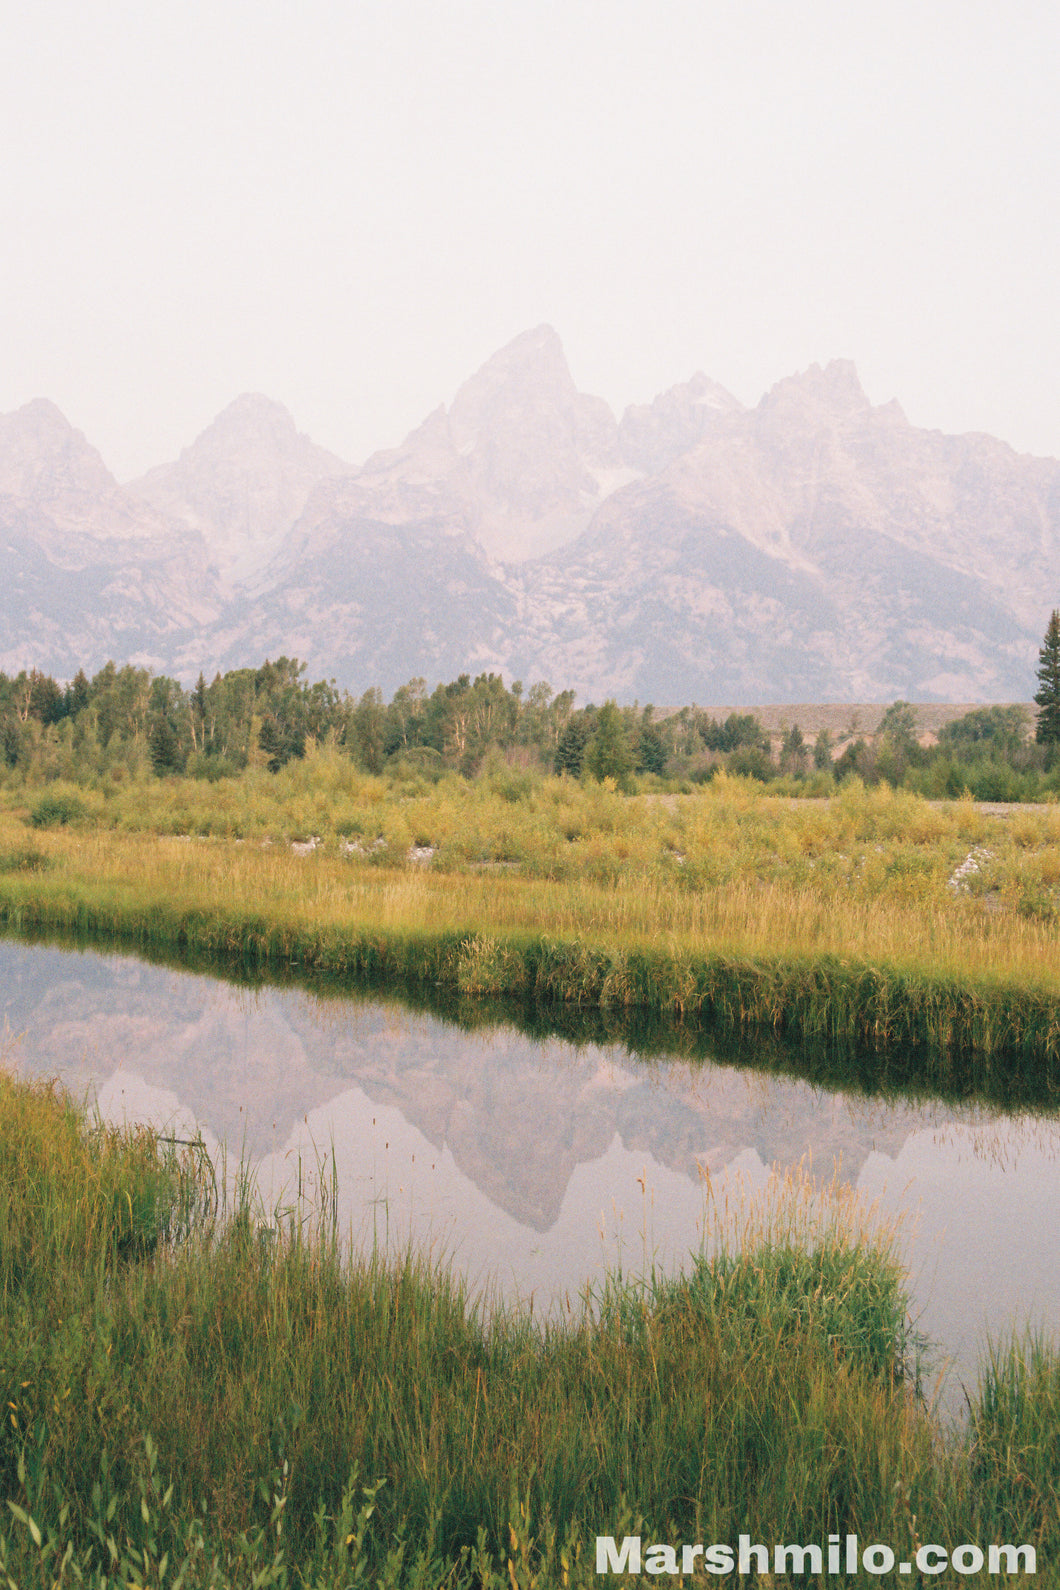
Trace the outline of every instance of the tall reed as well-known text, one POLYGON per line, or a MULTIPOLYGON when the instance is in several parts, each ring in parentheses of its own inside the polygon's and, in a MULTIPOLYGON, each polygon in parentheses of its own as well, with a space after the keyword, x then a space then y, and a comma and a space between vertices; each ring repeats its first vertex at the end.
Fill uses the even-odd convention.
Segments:
POLYGON ((245 1186, 234 1218, 223 1224, 201 1203, 198 1225, 156 1245, 157 1221, 123 1250, 97 1207, 100 1186, 154 1187, 165 1152, 149 1135, 90 1134, 56 1093, 2 1080, 0 1135, 11 1173, 3 1209, 3 1241, 33 1224, 77 1237, 38 1244, 27 1261, 8 1267, 0 1297, 0 1377, 6 1415, 0 1449, 9 1518, 0 1525, 0 1569, 19 1590, 62 1581, 60 1563, 84 1583, 210 1585, 553 1585, 593 1583, 595 1535, 637 1532, 652 1540, 821 1540, 849 1533, 911 1553, 919 1540, 1030 1542, 1044 1563, 1060 1544, 1054 1496, 1056 1354, 1041 1344, 1031 1369, 998 1351, 966 1438, 944 1438, 919 1400, 895 1236, 849 1195, 791 1175, 764 1204, 708 1209, 708 1240, 685 1274, 632 1283, 616 1275, 545 1324, 468 1291, 445 1268, 410 1253, 396 1262, 347 1252, 330 1229, 270 1223, 245 1186))

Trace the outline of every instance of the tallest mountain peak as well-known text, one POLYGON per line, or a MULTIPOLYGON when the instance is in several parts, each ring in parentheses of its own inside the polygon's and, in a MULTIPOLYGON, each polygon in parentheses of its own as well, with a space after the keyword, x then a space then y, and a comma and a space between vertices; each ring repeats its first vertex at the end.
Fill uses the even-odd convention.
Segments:
POLYGON ((570 373, 560 340, 552 327, 544 323, 519 335, 496 353, 458 390, 447 415, 448 437, 479 505, 477 537, 492 555, 513 561, 543 554, 578 535, 622 467, 615 416, 603 400, 579 392, 570 373))
POLYGON ((541 361, 558 360, 566 364, 560 337, 551 325, 543 323, 536 327, 520 333, 501 349, 490 362, 496 361, 537 363, 541 361))
POLYGON ((519 335, 493 355, 460 389, 454 400, 451 412, 458 425, 476 415, 483 404, 493 403, 501 393, 516 391, 541 398, 571 397, 576 391, 559 336, 551 326, 543 324, 519 335))

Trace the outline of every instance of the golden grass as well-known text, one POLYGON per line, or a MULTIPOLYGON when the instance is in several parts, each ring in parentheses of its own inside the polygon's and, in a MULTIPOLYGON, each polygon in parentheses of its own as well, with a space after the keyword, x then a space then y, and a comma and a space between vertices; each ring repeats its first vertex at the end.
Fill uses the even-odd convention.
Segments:
POLYGON ((672 1020, 705 1019, 727 1029, 765 1029, 797 1042, 857 1047, 929 1068, 938 1087, 1052 1091, 1060 1061, 1060 904, 1053 884, 1060 811, 1022 812, 1016 828, 965 801, 938 808, 910 795, 849 785, 831 801, 790 801, 725 776, 695 795, 626 798, 603 786, 526 779, 515 789, 502 779, 392 787, 356 774, 332 755, 269 782, 257 775, 222 788, 156 781, 96 799, 100 809, 67 826, 26 828, 23 808, 0 813, 0 918, 17 929, 56 929, 158 949, 192 949, 237 960, 442 988, 468 995, 515 995, 542 1003, 653 1010, 672 1020), (229 812, 235 788, 242 789, 256 837, 170 833, 183 794, 229 812), (290 842, 291 812, 309 802, 331 814, 315 850, 290 842))
MULTIPOLYGON (((53 865, 32 881, 51 894, 147 902, 161 897, 189 912, 208 908, 230 915, 276 915, 291 925, 340 930, 346 927, 558 935, 591 945, 664 948, 685 954, 709 948, 739 955, 827 954, 915 967, 925 971, 979 973, 1060 990, 1060 935, 1054 922, 1013 908, 1016 892, 1001 863, 999 893, 987 901, 950 891, 941 875, 951 863, 928 856, 935 876, 895 868, 900 848, 829 854, 833 865, 818 879, 792 878, 791 865, 771 867, 770 858, 812 844, 825 855, 823 830, 835 822, 828 813, 776 812, 770 850, 744 836, 735 857, 723 832, 709 846, 703 835, 718 810, 692 814, 684 832, 690 850, 698 837, 706 863, 725 855, 730 876, 698 887, 663 857, 654 869, 618 868, 614 882, 583 875, 561 880, 467 867, 380 867, 326 850, 304 857, 279 844, 267 846, 224 840, 181 840, 148 834, 60 830, 35 834, 33 843, 53 865)), ((21 822, 0 817, 0 851, 26 840, 21 822)), ((1028 876, 1047 881, 1060 854, 1045 850, 1028 876)), ((1000 852, 1004 841, 987 826, 975 830, 978 841, 1000 852)))

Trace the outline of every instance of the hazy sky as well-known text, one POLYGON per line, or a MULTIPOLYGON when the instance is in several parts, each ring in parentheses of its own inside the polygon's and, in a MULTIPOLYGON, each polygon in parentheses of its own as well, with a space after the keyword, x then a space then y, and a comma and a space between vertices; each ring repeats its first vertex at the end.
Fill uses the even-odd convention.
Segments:
POLYGON ((42 0, 20 7, 8 1, 0 66, 0 412, 45 394, 95 443, 120 479, 174 456, 240 391, 260 390, 288 404, 300 428, 353 462, 397 441, 514 334, 546 320, 560 333, 576 383, 621 411, 701 369, 750 403, 780 377, 832 357, 853 357, 873 402, 897 397, 917 425, 992 431, 1023 451, 1060 454, 1060 5, 1043 0, 535 0, 42 0))

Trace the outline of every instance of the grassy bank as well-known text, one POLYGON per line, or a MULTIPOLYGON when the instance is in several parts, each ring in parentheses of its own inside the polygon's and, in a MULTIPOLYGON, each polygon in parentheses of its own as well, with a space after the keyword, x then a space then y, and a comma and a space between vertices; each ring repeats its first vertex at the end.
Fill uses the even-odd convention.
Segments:
POLYGON ((473 996, 510 995, 537 1004, 627 1009, 873 1052, 920 1081, 956 1090, 997 1092, 1060 1082, 1060 936, 1053 899, 1060 882, 1060 809, 992 818, 965 802, 937 809, 913 797, 852 786, 829 803, 784 802, 724 777, 693 797, 631 797, 558 779, 519 782, 512 772, 474 785, 390 788, 322 755, 272 779, 232 781, 232 790, 193 781, 186 808, 180 781, 94 799, 51 825, 32 802, 0 815, 0 919, 19 930, 64 929, 134 946, 204 950, 236 963, 395 979, 473 996), (291 848, 306 833, 321 837, 310 854, 291 848))
POLYGON ((596 1582, 593 1543, 598 1532, 658 1541, 826 1541, 830 1533, 890 1544, 903 1557, 925 1542, 1033 1543, 1043 1584, 1060 1547, 1059 1363, 1050 1348, 1023 1345, 995 1354, 964 1435, 945 1437, 914 1394, 903 1282, 890 1233, 873 1226, 850 1198, 791 1179, 767 1204, 716 1218, 717 1244, 681 1278, 633 1288, 616 1277, 548 1328, 470 1297, 447 1273, 410 1257, 396 1265, 345 1255, 328 1230, 264 1228, 248 1198, 230 1223, 215 1223, 201 1170, 150 1137, 89 1133, 61 1097, 0 1075, 0 1390, 5 1398, 0 1473, 10 1515, 0 1523, 0 1572, 19 1590, 56 1583, 338 1586, 545 1586, 596 1582))

